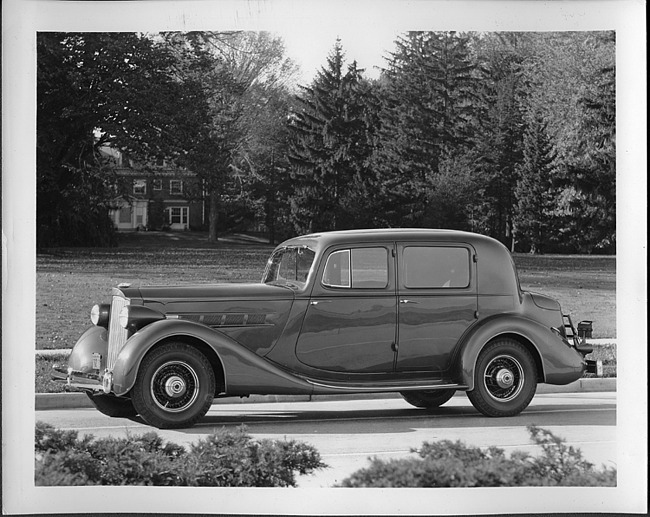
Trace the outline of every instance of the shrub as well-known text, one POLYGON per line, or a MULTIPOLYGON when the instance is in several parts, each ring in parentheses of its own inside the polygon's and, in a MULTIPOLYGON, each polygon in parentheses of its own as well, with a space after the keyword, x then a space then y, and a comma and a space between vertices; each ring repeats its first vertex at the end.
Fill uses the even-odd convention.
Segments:
POLYGON ((191 445, 188 449, 173 443, 167 443, 156 433, 152 432, 139 436, 95 439, 91 435, 79 440, 77 431, 62 431, 40 421, 36 427, 36 468, 35 481, 37 485, 138 485, 161 486, 251 486, 278 487, 296 486, 295 473, 306 474, 327 466, 320 460, 320 454, 310 445, 294 441, 253 440, 243 428, 236 431, 222 430, 191 445))
POLYGON ((509 486, 616 486, 616 470, 605 467, 601 470, 596 470, 593 465, 583 459, 581 451, 565 444, 564 440, 555 436, 551 432, 530 425, 528 429, 534 443, 541 448, 541 455, 531 456, 523 452, 515 452, 507 457, 501 448, 493 447, 484 450, 477 447, 469 447, 458 441, 454 442, 446 440, 431 443, 425 442, 421 448, 413 451, 420 457, 385 461, 375 458, 371 458, 369 467, 358 471, 342 481, 340 486, 347 487, 486 487, 509 486))

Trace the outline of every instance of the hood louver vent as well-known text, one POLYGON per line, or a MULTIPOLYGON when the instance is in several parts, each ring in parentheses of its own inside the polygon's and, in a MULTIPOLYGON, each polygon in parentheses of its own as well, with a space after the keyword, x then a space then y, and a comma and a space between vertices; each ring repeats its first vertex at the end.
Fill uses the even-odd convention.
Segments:
POLYGON ((202 323, 208 326, 215 327, 248 326, 263 325, 267 324, 266 322, 267 314, 262 314, 226 313, 228 314, 184 314, 178 315, 179 319, 187 320, 202 323))
POLYGON ((196 321, 200 321, 206 325, 213 326, 218 326, 222 325, 222 322, 224 318, 222 314, 209 314, 201 316, 196 315, 196 321))
POLYGON ((222 324, 224 326, 240 326, 244 324, 247 315, 243 314, 227 314, 222 324))
POLYGON ((250 314, 248 315, 247 324, 250 325, 262 325, 266 323, 266 314, 250 314))

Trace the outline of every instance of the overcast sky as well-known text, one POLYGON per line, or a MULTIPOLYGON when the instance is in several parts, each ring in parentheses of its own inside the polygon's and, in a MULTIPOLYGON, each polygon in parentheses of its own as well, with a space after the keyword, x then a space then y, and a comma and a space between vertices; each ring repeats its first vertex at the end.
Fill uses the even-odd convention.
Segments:
POLYGON ((319 69, 325 65, 327 57, 334 47, 337 37, 341 39, 341 43, 345 54, 346 64, 356 60, 359 68, 365 69, 365 76, 375 78, 379 76, 379 67, 385 67, 384 55, 393 50, 393 44, 399 33, 391 26, 377 26, 366 28, 361 34, 358 29, 340 28, 324 26, 317 30, 307 27, 281 31, 276 33, 284 39, 288 56, 300 66, 302 74, 301 80, 309 83, 319 69))

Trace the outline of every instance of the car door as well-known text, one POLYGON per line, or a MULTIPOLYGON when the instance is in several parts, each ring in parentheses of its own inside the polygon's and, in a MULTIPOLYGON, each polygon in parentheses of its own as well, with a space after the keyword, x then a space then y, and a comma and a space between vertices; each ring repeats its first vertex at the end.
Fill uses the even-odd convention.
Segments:
POLYGON ((454 350, 460 338, 477 319, 477 282, 475 270, 475 252, 470 245, 451 243, 400 243, 397 250, 398 260, 398 347, 396 371, 421 371, 432 372, 435 377, 443 378, 449 371, 454 350))
POLYGON ((375 373, 392 372, 394 367, 397 311, 395 284, 395 270, 392 243, 331 248, 322 259, 296 347, 296 356, 300 362, 313 368, 330 372, 351 373, 375 373))

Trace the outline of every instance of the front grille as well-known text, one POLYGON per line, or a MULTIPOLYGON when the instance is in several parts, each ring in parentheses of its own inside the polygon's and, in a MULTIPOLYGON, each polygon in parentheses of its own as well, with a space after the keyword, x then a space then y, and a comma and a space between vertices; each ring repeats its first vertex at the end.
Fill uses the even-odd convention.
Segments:
POLYGON ((113 296, 111 307, 108 332, 108 351, 107 370, 113 369, 119 353, 125 344, 128 336, 128 331, 119 324, 119 314, 123 307, 129 305, 130 301, 122 296, 113 296))

